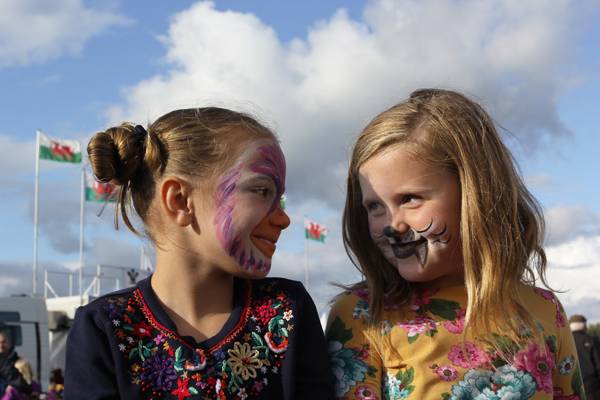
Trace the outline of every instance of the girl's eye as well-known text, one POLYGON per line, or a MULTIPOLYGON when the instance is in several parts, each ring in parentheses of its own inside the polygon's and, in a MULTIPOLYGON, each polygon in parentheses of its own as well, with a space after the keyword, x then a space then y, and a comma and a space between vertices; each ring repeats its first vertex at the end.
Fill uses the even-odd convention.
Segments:
POLYGON ((406 194, 401 197, 401 204, 414 204, 421 200, 421 197, 414 195, 410 194, 406 194))
POLYGON ((251 188, 250 191, 264 198, 268 198, 271 193, 271 191, 269 188, 265 187, 253 187, 255 188, 251 188))
POLYGON ((370 202, 366 204, 365 205, 365 209, 370 213, 375 212, 382 209, 382 207, 381 203, 375 202, 370 202))

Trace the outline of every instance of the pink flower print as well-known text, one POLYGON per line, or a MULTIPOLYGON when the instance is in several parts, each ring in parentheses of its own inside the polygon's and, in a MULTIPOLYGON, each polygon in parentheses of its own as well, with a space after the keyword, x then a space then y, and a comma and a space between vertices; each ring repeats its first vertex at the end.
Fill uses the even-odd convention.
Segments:
POLYGON ((359 288, 352 290, 352 292, 351 293, 364 300, 368 301, 369 299, 369 293, 367 288, 359 288))
POLYGON ((564 313, 563 314, 560 304, 558 301, 555 303, 556 307, 556 323, 557 327, 565 327, 567 322, 564 313))
POLYGON ((451 321, 447 320, 442 323, 445 328, 451 333, 455 334, 459 334, 463 332, 464 326, 464 321, 466 310, 460 308, 457 312, 456 319, 451 321))
POLYGON ((434 320, 429 317, 419 315, 413 320, 411 320, 405 323, 397 323, 400 327, 407 331, 408 337, 413 337, 422 333, 432 330, 436 330, 436 325, 434 320))
POLYGON ((379 400, 379 398, 373 389, 368 386, 364 385, 361 385, 356 388, 354 393, 356 397, 356 399, 361 400, 379 400))
POLYGON ((160 334, 156 336, 153 340, 156 345, 160 345, 165 336, 161 333, 160 334))
POLYGON ((560 303, 554 293, 548 290, 543 289, 535 287, 534 291, 545 299, 552 302, 554 304, 556 311, 556 327, 565 327, 567 322, 562 309, 560 303))
POLYGON ((490 359, 487 353, 475 344, 467 341, 466 342, 458 344, 452 346, 448 357, 453 365, 467 369, 471 369, 480 367, 489 363, 490 359))
POLYGON ((537 343, 531 342, 523 349, 518 352, 514 358, 514 366, 519 369, 524 370, 534 377, 535 380, 539 389, 547 393, 552 393, 552 373, 556 366, 553 358, 548 347, 545 348, 545 352, 541 350, 537 343))
POLYGON ((414 310, 418 310, 424 305, 428 305, 431 301, 431 297, 439 291, 439 288, 426 288, 420 291, 416 291, 413 297, 411 306, 410 308, 414 310))
POLYGON ((457 377, 457 370, 453 367, 449 365, 440 365, 442 366, 437 366, 434 370, 435 372, 439 377, 445 381, 452 381, 456 379, 457 377))

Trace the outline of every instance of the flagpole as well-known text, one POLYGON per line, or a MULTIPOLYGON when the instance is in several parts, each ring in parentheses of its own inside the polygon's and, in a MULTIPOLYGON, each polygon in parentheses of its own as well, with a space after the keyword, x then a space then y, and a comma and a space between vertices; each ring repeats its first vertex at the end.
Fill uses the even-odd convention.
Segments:
MULTIPOLYGON (((305 275, 304 279, 306 288, 308 289, 309 283, 309 239, 305 233, 305 275)), ((307 219, 305 215, 304 218, 304 223, 305 231, 306 233, 306 223, 307 219)))
POLYGON ((39 163, 40 131, 39 128, 36 132, 36 146, 35 177, 34 202, 34 226, 33 255, 32 287, 32 296, 35 297, 37 290, 37 278, 38 256, 38 213, 39 204, 38 206, 39 184, 39 163))
POLYGON ((83 293, 82 289, 83 281, 84 255, 84 222, 85 200, 85 186, 86 182, 85 169, 85 165, 86 164, 82 163, 81 170, 81 182, 80 205, 80 218, 79 259, 79 288, 80 302, 83 306, 83 293))

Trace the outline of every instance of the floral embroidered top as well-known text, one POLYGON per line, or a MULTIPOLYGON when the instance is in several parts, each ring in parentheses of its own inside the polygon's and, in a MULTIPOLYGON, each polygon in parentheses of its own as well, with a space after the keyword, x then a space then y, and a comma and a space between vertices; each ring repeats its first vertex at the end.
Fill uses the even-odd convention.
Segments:
POLYGON ((358 399, 365 400, 388 399, 496 400, 503 399, 584 399, 576 351, 562 306, 553 293, 542 289, 522 286, 522 294, 545 339, 545 349, 532 339, 532 331, 524 327, 521 340, 518 344, 499 333, 493 335, 496 348, 509 349, 512 358, 501 357, 490 342, 477 341, 468 333, 463 343, 463 330, 466 300, 465 287, 454 287, 426 290, 416 294, 402 320, 399 309, 385 307, 380 324, 367 325, 369 314, 367 290, 359 290, 342 295, 335 303, 330 314, 326 333, 333 372, 336 380, 336 398, 341 399, 358 399))
POLYGON ((314 304, 306 291, 299 282, 276 278, 256 280, 243 280, 235 279, 233 309, 228 321, 217 335, 198 344, 193 338, 178 336, 176 327, 159 304, 147 278, 134 287, 104 296, 78 310, 68 338, 67 346, 65 380, 65 400, 98 399, 297 399, 329 399, 333 397, 325 340, 314 304))

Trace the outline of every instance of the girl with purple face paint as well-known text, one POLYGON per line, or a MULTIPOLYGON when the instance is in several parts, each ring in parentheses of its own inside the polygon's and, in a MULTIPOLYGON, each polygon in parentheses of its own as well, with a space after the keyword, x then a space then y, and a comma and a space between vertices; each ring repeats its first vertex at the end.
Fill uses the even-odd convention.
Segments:
POLYGON ((145 234, 156 246, 155 273, 134 287, 106 295, 79 309, 68 338, 64 394, 66 399, 155 399, 330 399, 333 395, 325 342, 315 306, 301 283, 279 278, 266 278, 279 236, 291 221, 279 204, 285 189, 285 159, 274 134, 254 119, 244 114, 220 108, 198 108, 173 111, 161 117, 146 129, 139 125, 123 124, 98 133, 89 141, 88 150, 91 165, 98 180, 121 185, 117 209, 128 228, 137 233, 128 215, 132 205, 142 222, 145 234))
POLYGON ((584 399, 575 348, 562 307, 552 291, 535 287, 537 276, 545 286, 545 253, 541 246, 543 235, 543 219, 537 203, 522 183, 508 149, 503 144, 490 117, 480 106, 461 94, 447 90, 426 89, 413 92, 409 99, 376 116, 361 133, 354 148, 349 170, 347 198, 343 221, 345 248, 365 279, 337 297, 331 311, 326 331, 337 398, 349 399, 584 399))

